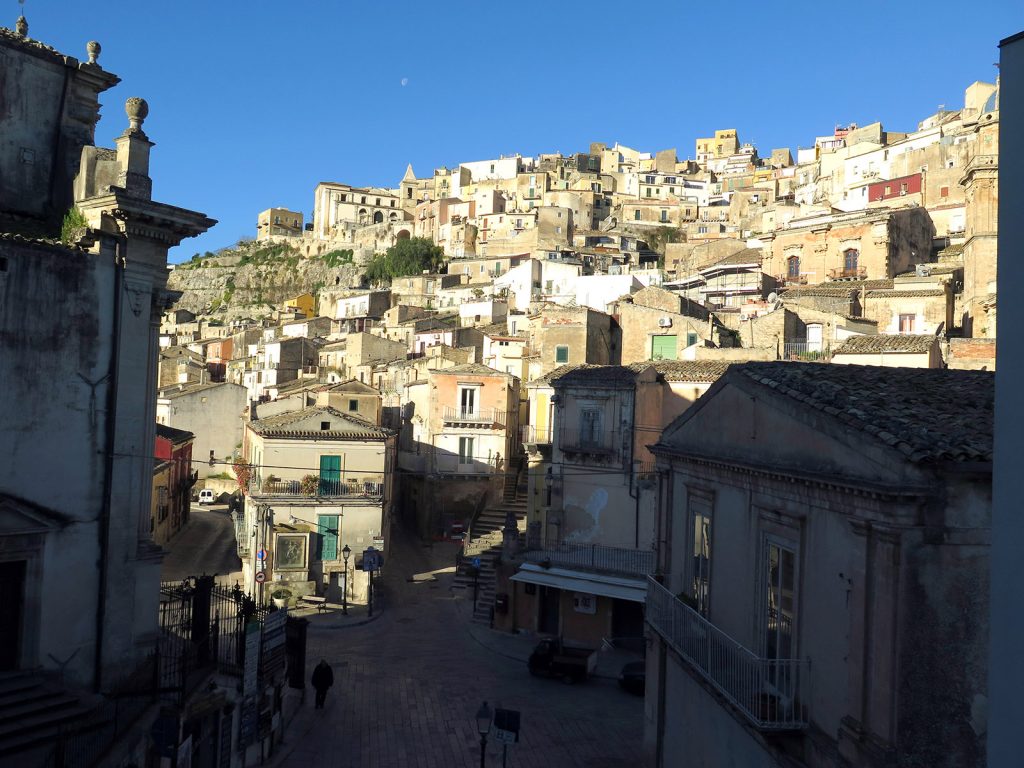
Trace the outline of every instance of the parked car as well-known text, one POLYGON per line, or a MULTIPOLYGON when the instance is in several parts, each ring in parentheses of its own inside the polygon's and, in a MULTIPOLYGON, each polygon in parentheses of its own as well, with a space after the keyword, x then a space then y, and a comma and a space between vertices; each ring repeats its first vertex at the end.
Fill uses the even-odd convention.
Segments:
POLYGON ((216 499, 214 492, 210 489, 203 489, 199 491, 198 502, 200 505, 213 504, 216 499))
POLYGON ((641 660, 627 663, 622 667, 619 678, 619 684, 625 691, 638 696, 643 696, 645 692, 646 662, 641 660))
POLYGON ((596 650, 592 649, 569 647, 565 646, 559 638, 545 638, 535 648, 528 659, 528 667, 531 674, 560 678, 567 682, 581 682, 593 673, 596 662, 596 650))

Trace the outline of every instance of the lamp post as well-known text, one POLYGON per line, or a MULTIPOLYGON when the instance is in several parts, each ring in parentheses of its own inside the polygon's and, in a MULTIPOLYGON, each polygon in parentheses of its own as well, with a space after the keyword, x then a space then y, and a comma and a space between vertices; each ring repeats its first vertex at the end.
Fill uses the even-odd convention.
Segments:
POLYGON ((487 740, 487 736, 490 731, 493 717, 493 713, 485 700, 477 712, 475 717, 480 738, 480 768, 485 768, 485 753, 487 740))
POLYGON ((347 543, 342 550, 344 568, 343 591, 343 615, 348 615, 347 608, 348 574, 348 561, 351 554, 351 548, 347 543))

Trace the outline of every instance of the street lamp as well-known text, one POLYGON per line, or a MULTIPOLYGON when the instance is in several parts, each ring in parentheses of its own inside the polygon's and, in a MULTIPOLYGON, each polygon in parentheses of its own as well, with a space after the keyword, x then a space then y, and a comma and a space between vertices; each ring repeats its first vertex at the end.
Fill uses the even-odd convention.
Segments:
POLYGON ((351 547, 346 543, 342 550, 343 561, 344 565, 343 596, 343 615, 348 615, 347 608, 348 575, 348 561, 351 554, 351 547))
POLYGON ((491 728, 493 713, 485 700, 475 715, 478 731, 480 735, 480 768, 485 768, 485 753, 487 740, 487 736, 491 728))

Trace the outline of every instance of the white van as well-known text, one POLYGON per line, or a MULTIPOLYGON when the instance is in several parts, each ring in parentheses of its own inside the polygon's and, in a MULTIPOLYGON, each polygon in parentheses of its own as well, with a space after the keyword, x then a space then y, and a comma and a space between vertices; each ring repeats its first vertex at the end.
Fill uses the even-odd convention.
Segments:
POLYGON ((213 490, 209 489, 203 489, 199 491, 198 502, 200 505, 207 504, 213 504, 215 500, 215 496, 213 490))

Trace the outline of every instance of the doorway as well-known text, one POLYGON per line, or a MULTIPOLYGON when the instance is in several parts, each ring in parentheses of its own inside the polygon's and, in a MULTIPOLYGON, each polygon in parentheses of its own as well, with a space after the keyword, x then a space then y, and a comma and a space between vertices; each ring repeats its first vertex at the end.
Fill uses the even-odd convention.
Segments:
POLYGON ((540 585, 538 599, 539 606, 538 623, 538 633, 552 635, 559 635, 559 605, 561 594, 561 589, 540 585))
POLYGON ((4 608, 4 617, 0 624, 0 671, 9 671, 19 668, 22 651, 22 639, 24 619, 24 596, 26 561, 18 561, 0 562, 0 603, 4 608))

